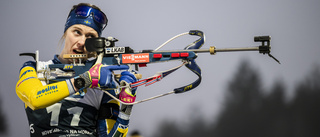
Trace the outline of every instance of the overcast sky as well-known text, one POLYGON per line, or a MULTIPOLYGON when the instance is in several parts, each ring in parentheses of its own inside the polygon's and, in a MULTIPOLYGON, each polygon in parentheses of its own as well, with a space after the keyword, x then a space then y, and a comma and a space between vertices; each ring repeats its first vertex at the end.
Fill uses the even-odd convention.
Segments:
MULTIPOLYGON (((170 119, 186 123, 191 116, 190 112, 202 115, 212 121, 223 105, 223 93, 228 82, 233 76, 240 61, 246 58, 258 70, 263 78, 265 88, 269 88, 276 79, 284 80, 287 85, 288 97, 292 96, 292 90, 295 84, 303 78, 313 66, 320 64, 320 48, 319 44, 320 32, 320 0, 226 0, 222 1, 208 0, 166 0, 152 1, 142 0, 104 1, 87 1, 100 7, 108 15, 109 23, 102 35, 103 37, 112 36, 119 39, 118 46, 129 46, 135 50, 154 49, 173 36, 194 29, 202 30, 206 36, 206 44, 201 48, 209 48, 209 46, 216 46, 216 48, 241 47, 259 46, 260 43, 255 43, 252 38, 257 35, 271 35, 272 54, 280 60, 282 64, 280 65, 270 58, 256 52, 218 53, 216 55, 200 54, 197 61, 202 70, 203 80, 199 87, 187 93, 167 96, 162 98, 136 105, 134 107, 130 122, 130 131, 137 129, 146 136, 155 130, 158 122, 164 119, 170 119), (194 111, 197 105, 202 107, 194 111)), ((58 0, 53 1, 33 0, 1 0, 0 5, 0 15, 1 19, 0 28, 1 61, 0 88, 1 108, 6 114, 10 137, 25 136, 29 134, 29 128, 22 101, 15 95, 15 85, 18 79, 19 69, 24 62, 32 59, 29 57, 18 57, 19 53, 40 50, 40 60, 44 61, 52 59, 53 55, 59 53, 61 49, 58 44, 63 32, 65 21, 71 7, 80 1, 58 0)), ((182 86, 194 81, 197 77, 186 68, 182 68, 164 79, 160 82, 148 87, 139 87, 137 100, 139 100, 170 91, 178 86, 182 86)), ((144 78, 151 76, 158 71, 165 70, 180 64, 180 62, 170 62, 172 63, 152 64, 145 68, 141 68, 140 72, 144 78)), ((172 42, 162 49, 181 49, 198 37, 185 36, 172 42)))

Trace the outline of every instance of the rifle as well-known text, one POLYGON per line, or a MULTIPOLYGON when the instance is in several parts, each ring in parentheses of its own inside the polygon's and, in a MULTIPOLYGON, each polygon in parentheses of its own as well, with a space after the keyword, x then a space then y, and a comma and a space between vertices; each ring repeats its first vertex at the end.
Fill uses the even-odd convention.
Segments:
MULTIPOLYGON (((159 81, 165 77, 183 66, 185 66, 198 76, 198 79, 190 84, 177 88, 170 92, 132 103, 125 103, 105 90, 108 89, 101 89, 107 94, 116 100, 124 104, 131 105, 140 103, 174 93, 183 93, 197 87, 201 82, 201 72, 200 68, 195 61, 199 53, 210 53, 212 56, 218 52, 251 51, 259 51, 259 53, 266 54, 268 55, 280 64, 279 60, 278 60, 270 54, 271 47, 270 44, 271 36, 254 36, 254 42, 261 42, 260 46, 240 48, 229 48, 219 49, 212 46, 208 49, 200 49, 203 45, 205 41, 205 36, 203 32, 199 30, 191 30, 188 32, 182 33, 170 39, 154 50, 149 50, 135 51, 129 47, 118 47, 114 45, 118 40, 112 37, 105 38, 103 37, 86 39, 85 43, 85 47, 88 52, 95 53, 97 57, 90 59, 91 54, 66 54, 62 57, 66 58, 73 59, 73 64, 52 64, 45 68, 37 68, 37 72, 44 74, 38 79, 44 80, 48 83, 51 83, 71 78, 87 71, 96 63, 101 63, 104 65, 121 65, 125 64, 129 65, 131 70, 134 70, 130 67, 135 65, 135 70, 137 70, 141 67, 146 67, 147 64, 177 60, 181 60, 183 64, 168 70, 156 73, 154 76, 140 80, 143 76, 140 74, 136 74, 138 81, 130 84, 130 88, 138 87, 143 85, 148 86, 159 81), (200 38, 190 44, 181 50, 158 50, 171 41, 183 35, 199 36, 200 38), (56 71, 60 69, 66 72, 56 71), (87 60, 83 64, 82 60, 87 60), (79 63, 75 63, 77 59, 79 63)), ((39 63, 39 50, 35 53, 21 53, 20 56, 26 55, 27 56, 32 56, 39 63)), ((120 78, 120 74, 113 74, 116 80, 120 78)))

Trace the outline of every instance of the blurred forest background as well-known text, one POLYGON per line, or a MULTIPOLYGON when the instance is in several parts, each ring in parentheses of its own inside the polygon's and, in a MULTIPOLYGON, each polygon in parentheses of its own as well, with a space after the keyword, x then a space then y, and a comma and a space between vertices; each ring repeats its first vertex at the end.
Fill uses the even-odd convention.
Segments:
POLYGON ((4 114, 2 106, 2 100, 3 96, 1 96, 0 99, 0 136, 5 134, 9 131, 7 131, 7 127, 6 124, 7 126, 7 121, 5 120, 6 116, 4 114))
MULTIPOLYGON (((259 71, 254 68, 248 61, 244 60, 237 68, 233 78, 227 84, 226 82, 225 100, 218 118, 213 121, 210 121, 203 119, 201 114, 197 113, 197 108, 190 108, 192 113, 190 119, 186 119, 187 122, 177 122, 172 119, 168 119, 162 122, 159 126, 157 133, 154 133, 154 137, 238 137, 320 137, 320 71, 319 66, 315 66, 306 77, 298 82, 293 89, 294 89, 295 97, 288 99, 285 95, 286 89, 285 82, 280 79, 276 79, 272 87, 264 87, 269 89, 263 89, 263 78, 259 75, 259 71)), ((210 92, 209 90, 205 92, 210 92)))
MULTIPOLYGON (((286 98, 285 93, 286 92, 285 82, 280 79, 276 80, 275 81, 272 87, 264 87, 263 82, 258 70, 251 65, 249 61, 244 60, 239 65, 229 83, 226 83, 225 100, 218 118, 213 121, 209 121, 202 118, 202 112, 197 113, 197 106, 193 107, 190 115, 190 119, 186 119, 187 122, 178 122, 173 119, 167 119, 160 123, 153 125, 159 127, 153 137, 193 137, 197 136, 206 137, 236 137, 254 137, 252 136, 262 137, 320 137, 320 70, 319 66, 315 66, 306 77, 298 82, 294 88, 295 96, 290 99, 286 98)), ((0 136, 6 134, 7 130, 5 125, 14 123, 6 123, 6 117, 3 112, 2 106, 0 100, 0 136)), ((143 131, 139 131, 143 134, 143 131)), ((209 90, 205 92, 210 92, 209 90)))

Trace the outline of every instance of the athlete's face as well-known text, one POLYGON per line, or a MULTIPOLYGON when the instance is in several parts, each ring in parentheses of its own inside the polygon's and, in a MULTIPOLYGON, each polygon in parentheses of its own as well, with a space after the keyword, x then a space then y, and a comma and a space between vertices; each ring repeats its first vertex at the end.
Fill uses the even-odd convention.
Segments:
POLYGON ((98 37, 98 33, 92 28, 85 25, 77 24, 70 27, 66 30, 65 37, 65 43, 64 48, 61 53, 60 52, 59 58, 62 63, 69 63, 73 62, 72 59, 64 59, 62 58, 64 54, 87 54, 87 51, 84 46, 85 42, 85 41, 87 38, 98 37))

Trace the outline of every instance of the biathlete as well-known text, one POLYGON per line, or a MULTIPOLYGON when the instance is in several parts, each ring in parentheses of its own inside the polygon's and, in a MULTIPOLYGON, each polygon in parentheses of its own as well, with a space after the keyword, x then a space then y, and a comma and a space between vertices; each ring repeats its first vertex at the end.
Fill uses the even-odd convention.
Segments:
POLYGON ((64 40, 64 47, 59 55, 54 55, 54 59, 44 62, 37 62, 31 61, 25 62, 20 70, 19 80, 16 85, 16 95, 24 102, 26 114, 29 122, 30 134, 31 137, 94 137, 98 136, 105 137, 118 137, 126 136, 128 129, 129 119, 131 112, 132 106, 120 104, 102 91, 99 87, 109 88, 108 92, 115 96, 119 93, 123 98, 128 97, 135 99, 136 88, 126 88, 116 91, 116 85, 113 79, 112 70, 122 70, 122 75, 119 81, 126 84, 132 83, 138 81, 132 73, 128 71, 129 67, 125 65, 104 66, 100 64, 96 64, 88 71, 78 76, 72 76, 64 81, 53 83, 46 83, 37 77, 42 74, 38 72, 36 68, 45 68, 50 64, 71 64, 72 60, 63 58, 63 54, 87 54, 84 44, 87 38, 100 37, 102 32, 106 26, 108 21, 106 15, 97 7, 93 5, 85 3, 81 3, 72 7, 67 19, 62 40, 64 40), (84 90, 85 95, 79 93, 84 90))

